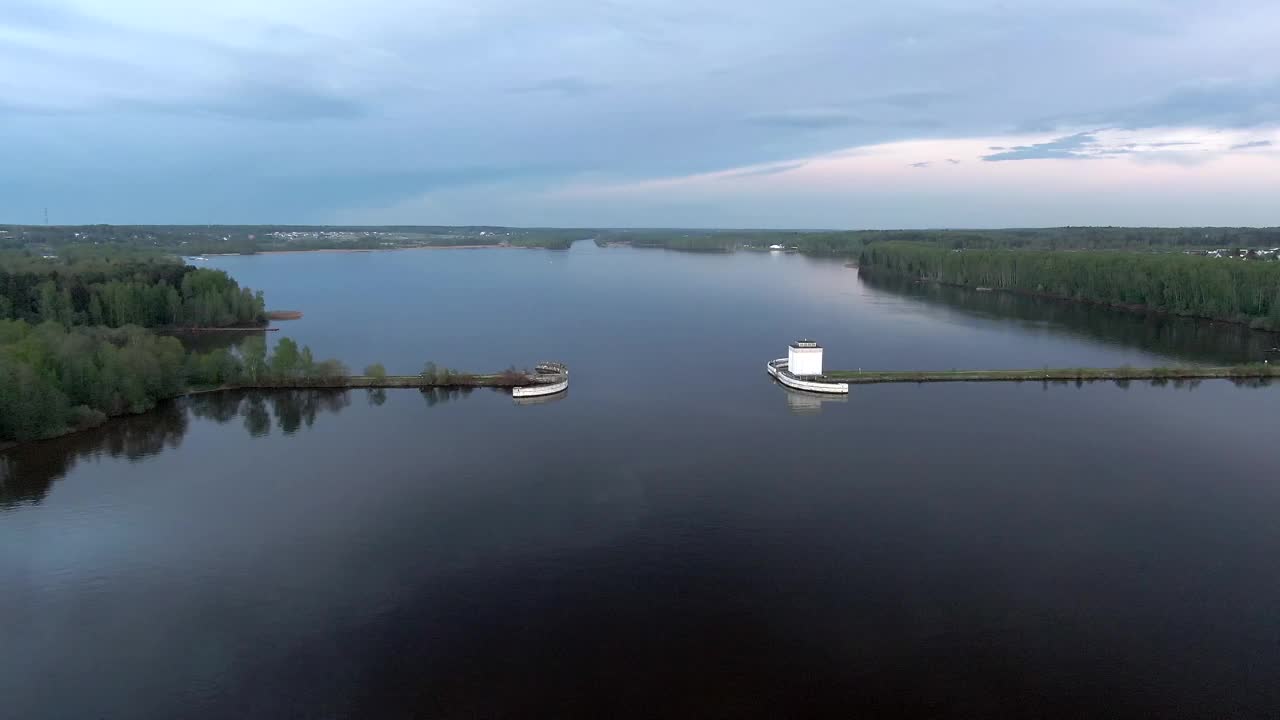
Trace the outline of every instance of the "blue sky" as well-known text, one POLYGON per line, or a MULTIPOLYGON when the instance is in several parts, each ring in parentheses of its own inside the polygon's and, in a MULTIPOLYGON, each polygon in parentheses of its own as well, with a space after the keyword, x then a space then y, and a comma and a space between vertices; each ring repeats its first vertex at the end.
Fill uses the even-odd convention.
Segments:
POLYGON ((379 223, 619 226, 913 227, 1144 224, 1280 225, 1280 52, 1280 4, 1272 1, 1100 0, 995 3, 942 0, 741 2, 565 0, 366 0, 362 3, 291 0, 233 0, 195 5, 154 0, 0 1, 0 222, 39 222, 46 206, 54 223, 379 223))

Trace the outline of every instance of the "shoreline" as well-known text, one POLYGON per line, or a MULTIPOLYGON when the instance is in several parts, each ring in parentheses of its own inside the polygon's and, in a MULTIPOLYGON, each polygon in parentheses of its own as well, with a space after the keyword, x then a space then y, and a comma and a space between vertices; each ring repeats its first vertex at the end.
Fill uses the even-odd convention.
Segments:
POLYGON ((1280 336, 1280 330, 1274 330, 1252 326, 1252 320, 1241 320, 1169 311, 1145 305, 1138 305, 1115 303, 1026 290, 1016 288, 980 287, 948 282, 926 277, 914 277, 910 275, 875 268, 874 266, 859 266, 847 265, 846 267, 856 268, 858 272, 902 279, 919 284, 929 284, 974 292, 989 293, 1000 293, 1061 303, 1080 304, 1131 314, 1161 317, 1171 317, 1184 318, 1212 323, 1222 323, 1242 328, 1250 331, 1280 336))
POLYGON ((448 381, 426 380, 419 375, 374 377, 359 375, 352 375, 329 378, 301 378, 263 379, 256 382, 208 387, 191 387, 178 394, 157 400, 156 405, 139 412, 126 412, 107 416, 99 423, 83 427, 71 427, 56 435, 28 440, 0 441, 0 452, 61 438, 98 428, 114 420, 153 412, 161 402, 172 402, 195 396, 232 391, 259 391, 270 392, 296 390, 418 389, 489 388, 508 389, 521 386, 535 385, 528 376, 513 377, 503 373, 472 374, 463 374, 448 381))
POLYGON ((278 255, 324 253, 355 254, 385 252, 429 250, 469 250, 492 249, 546 249, 539 247, 529 247, 506 244, 488 244, 484 245, 431 245, 373 248, 326 248, 283 250, 266 250, 249 253, 206 253, 202 257, 251 257, 259 255, 278 255))

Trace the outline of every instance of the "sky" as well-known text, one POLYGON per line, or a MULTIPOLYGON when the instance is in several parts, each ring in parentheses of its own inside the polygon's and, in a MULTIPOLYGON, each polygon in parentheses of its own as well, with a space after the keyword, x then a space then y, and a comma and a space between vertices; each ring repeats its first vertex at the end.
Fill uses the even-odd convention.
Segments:
POLYGON ((1280 225, 1280 4, 1272 0, 1005 0, 788 0, 632 0, 221 0, 215 4, 146 0, 0 0, 0 223, 65 223, 489 224, 531 226, 855 228, 1014 227, 1074 225, 1280 225))

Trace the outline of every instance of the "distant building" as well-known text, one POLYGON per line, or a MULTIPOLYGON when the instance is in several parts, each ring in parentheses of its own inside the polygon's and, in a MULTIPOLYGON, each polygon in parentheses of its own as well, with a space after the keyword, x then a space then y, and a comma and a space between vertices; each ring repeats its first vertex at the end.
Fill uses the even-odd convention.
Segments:
POLYGON ((820 376, 823 372, 823 349, 817 342, 806 340, 799 340, 789 345, 788 356, 788 371, 797 376, 820 376))

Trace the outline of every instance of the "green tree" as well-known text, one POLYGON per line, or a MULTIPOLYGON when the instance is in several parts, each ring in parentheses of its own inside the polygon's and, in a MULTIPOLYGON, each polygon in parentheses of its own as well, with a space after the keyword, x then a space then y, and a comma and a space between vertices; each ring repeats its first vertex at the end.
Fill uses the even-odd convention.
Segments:
POLYGON ((264 377, 268 370, 267 361, 267 351, 265 339, 257 334, 246 339, 240 346, 240 350, 245 377, 248 382, 255 383, 264 377))
POLYGON ((104 324, 104 317, 103 310, 99 294, 93 293, 90 298, 87 312, 89 324, 95 326, 104 324))
POLYGON ((301 357, 296 342, 289 338, 282 338, 276 346, 270 360, 270 371, 272 376, 276 378, 298 377, 301 357))
POLYGON ((336 379, 348 375, 349 371, 346 365, 335 359, 326 359, 316 364, 316 377, 324 379, 336 379))
POLYGON ((384 366, 380 363, 375 363, 368 366, 364 369, 364 375, 372 378, 376 380, 383 380, 387 376, 387 372, 384 366))
POLYGON ((424 364, 423 371, 419 374, 424 382, 430 384, 437 382, 437 378, 439 377, 439 369, 435 363, 431 361, 429 361, 424 364))
POLYGON ((300 353, 299 366, 300 374, 305 377, 310 377, 314 375, 315 366, 315 362, 312 351, 309 347, 304 345, 300 353))

